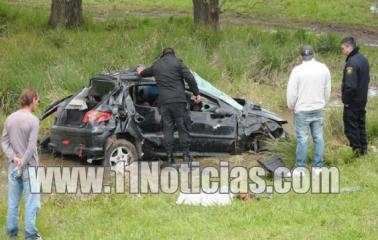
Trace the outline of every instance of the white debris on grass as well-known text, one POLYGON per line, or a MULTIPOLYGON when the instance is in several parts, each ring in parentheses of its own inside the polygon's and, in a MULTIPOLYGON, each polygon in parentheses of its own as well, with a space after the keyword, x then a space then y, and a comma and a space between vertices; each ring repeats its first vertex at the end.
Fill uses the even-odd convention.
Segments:
POLYGON ((223 206, 231 204, 233 197, 234 197, 232 193, 222 193, 218 190, 217 192, 213 193, 206 193, 210 191, 204 190, 206 191, 202 191, 199 193, 180 193, 180 194, 176 202, 176 204, 181 205, 187 205, 202 206, 206 207, 211 206, 223 206))

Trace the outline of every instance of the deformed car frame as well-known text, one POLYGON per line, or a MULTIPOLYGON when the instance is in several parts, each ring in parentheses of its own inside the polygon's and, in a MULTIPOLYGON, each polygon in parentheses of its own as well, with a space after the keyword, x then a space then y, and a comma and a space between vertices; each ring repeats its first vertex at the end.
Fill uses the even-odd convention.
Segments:
MULTIPOLYGON (((120 161, 124 161, 128 164, 133 161, 141 159, 153 159, 165 156, 160 112, 157 106, 158 93, 155 78, 142 78, 133 71, 127 70, 122 72, 97 75, 90 79, 89 85, 73 95, 64 98, 54 103, 44 111, 40 117, 41 121, 56 111, 56 117, 49 136, 41 144, 44 149, 67 155, 76 155, 89 161, 101 160, 105 166, 111 166, 120 161)), ((214 156, 224 154, 234 154, 251 150, 257 152, 263 150, 266 138, 279 139, 287 137, 282 125, 288 122, 277 115, 243 99, 232 98, 215 87, 192 71, 198 85, 202 99, 202 103, 198 105, 192 100, 193 94, 187 89, 186 93, 190 110, 190 119, 191 151, 194 156, 214 156)), ((175 133, 175 151, 180 152, 177 134, 175 133)))

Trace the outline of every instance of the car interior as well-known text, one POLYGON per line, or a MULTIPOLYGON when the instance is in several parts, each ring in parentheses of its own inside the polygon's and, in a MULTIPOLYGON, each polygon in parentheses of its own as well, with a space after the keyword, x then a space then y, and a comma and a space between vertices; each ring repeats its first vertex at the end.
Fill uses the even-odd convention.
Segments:
POLYGON ((92 80, 91 86, 89 89, 88 94, 86 98, 86 102, 88 106, 89 110, 90 109, 94 107, 104 99, 102 98, 111 92, 114 88, 115 87, 113 82, 105 81, 100 81, 92 80))
MULTIPOLYGON (((133 87, 131 96, 134 98, 134 102, 137 106, 146 107, 158 107, 158 90, 156 85, 138 85, 133 87)), ((201 95, 201 101, 198 105, 194 101, 194 96, 192 92, 186 90, 186 96, 190 106, 190 111, 201 112, 210 112, 215 111, 215 109, 219 108, 219 104, 218 104, 217 100, 210 98, 211 97, 201 95)))
POLYGON ((107 94, 113 90, 115 86, 113 82, 98 80, 92 80, 90 86, 82 89, 81 92, 71 99, 69 103, 65 106, 61 106, 57 113, 57 118, 63 117, 61 120, 63 124, 76 125, 80 125, 85 114, 85 113, 94 108, 102 101, 107 94))

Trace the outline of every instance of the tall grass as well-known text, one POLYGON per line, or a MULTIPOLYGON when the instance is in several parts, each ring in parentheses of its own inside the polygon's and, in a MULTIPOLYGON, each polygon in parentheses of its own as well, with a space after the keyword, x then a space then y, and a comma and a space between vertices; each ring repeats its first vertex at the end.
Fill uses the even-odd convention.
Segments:
MULTIPOLYGON (((341 80, 340 74, 344 58, 337 54, 340 37, 332 34, 316 35, 303 30, 289 31, 279 28, 273 32, 267 32, 251 26, 235 27, 226 27, 218 32, 210 32, 193 24, 190 17, 162 17, 158 18, 128 17, 97 22, 88 20, 85 28, 74 30, 59 29, 51 30, 47 29, 48 12, 41 10, 36 11, 18 5, 14 6, 1 2, 0 7, 0 42, 0 107, 5 115, 17 108, 17 97, 23 87, 29 86, 34 87, 41 93, 42 101, 41 109, 56 100, 77 90, 88 83, 90 76, 100 72, 105 72, 135 66, 140 63, 149 65, 160 55, 161 49, 167 46, 175 48, 178 56, 182 58, 189 67, 229 94, 249 99, 275 111, 286 110, 285 97, 285 88, 289 73, 294 66, 301 61, 298 57, 299 49, 303 44, 312 44, 318 53, 315 58, 328 64, 334 77, 333 86, 336 90, 341 80)), ((377 49, 364 47, 363 50, 371 61, 371 65, 375 66, 378 55, 377 49)), ((378 72, 372 66, 372 83, 376 84, 378 72)))
POLYGON ((369 99, 368 104, 367 111, 367 115, 366 119, 367 123, 367 129, 368 139, 370 143, 372 143, 378 139, 378 110, 377 112, 378 99, 376 98, 372 99, 369 99))
MULTIPOLYGON (((325 111, 324 137, 325 145, 325 154, 324 159, 326 165, 338 165, 351 162, 355 160, 353 153, 349 147, 349 143, 344 133, 343 114, 343 108, 330 108, 325 111)), ((296 138, 294 134, 292 134, 289 141, 278 142, 274 141, 269 142, 269 147, 272 152, 280 157, 284 161, 287 166, 292 167, 295 165, 296 153, 296 138)), ((366 128, 368 136, 369 144, 375 143, 375 142, 378 137, 378 115, 376 110, 377 100, 373 98, 369 102, 367 109, 367 119, 366 128)), ((308 163, 310 166, 313 159, 314 150, 310 133, 309 134, 309 154, 308 163)), ((373 155, 377 153, 369 153, 373 155)))
POLYGON ((37 88, 43 95, 43 103, 47 103, 77 89, 86 84, 90 76, 99 72, 135 66, 139 63, 149 64, 160 55, 161 49, 166 46, 174 47, 181 58, 194 70, 216 84, 222 81, 229 81, 236 84, 239 80, 244 78, 259 82, 285 84, 286 77, 279 79, 274 79, 281 73, 285 73, 290 65, 297 60, 298 49, 304 42, 322 40, 311 34, 305 33, 298 39, 298 32, 287 32, 280 30, 274 33, 265 32, 251 27, 243 27, 227 28, 219 32, 211 32, 193 25, 191 18, 179 17, 166 17, 157 19, 130 17, 119 20, 112 20, 90 24, 80 31, 59 29, 53 30, 47 30, 45 24, 47 20, 45 13, 37 12, 32 12, 26 9, 12 7, 2 3, 0 7, 0 14, 6 27, 2 34, 0 49, 2 56, 0 60, 0 79, 2 83, 0 91, 2 108, 7 112, 13 110, 15 98, 23 87, 30 86, 37 88))
MULTIPOLYGON (((29 86, 37 88, 41 94, 42 109, 51 102, 75 91, 87 83, 90 76, 99 72, 131 67, 140 63, 149 64, 158 57, 163 47, 168 46, 174 47, 177 53, 190 67, 229 94, 247 98, 275 111, 285 110, 285 85, 291 68, 300 61, 297 57, 300 46, 305 43, 313 44, 319 52, 317 58, 329 64, 334 77, 333 86, 337 90, 344 58, 336 54, 339 37, 334 35, 317 36, 302 30, 289 32, 282 29, 269 33, 252 27, 228 27, 215 34, 193 25, 189 17, 163 17, 158 19, 134 17, 101 22, 87 21, 87 26, 79 30, 46 30, 47 13, 0 3, 0 126, 3 122, 5 115, 17 107, 17 97, 22 87, 29 86)), ((185 239, 189 238, 208 239, 272 238, 289 239, 294 237, 302 239, 334 238, 375 239, 377 222, 377 159, 372 153, 360 164, 355 162, 350 165, 341 164, 351 159, 351 153, 346 146, 342 131, 341 109, 326 111, 325 137, 326 141, 326 164, 338 164, 342 172, 341 179, 343 186, 367 186, 369 190, 362 193, 322 195, 275 195, 273 199, 264 199, 248 203, 236 202, 230 206, 219 208, 197 208, 175 205, 176 195, 159 195, 134 198, 130 195, 107 195, 90 198, 78 198, 71 199, 66 196, 46 197, 37 225, 46 239, 131 239, 185 239)), ((295 160, 295 137, 291 136, 292 141, 276 144, 274 150, 292 167, 295 160)), ((370 137, 377 137, 377 119, 376 102, 371 101, 368 110, 368 131, 370 137)), ((378 55, 377 49, 364 47, 365 53, 371 61, 373 85, 377 78, 376 67, 378 55)), ((0 239, 4 238, 6 203, 0 200, 0 239)), ((167 4, 180 4, 184 1, 169 0, 167 4)), ((113 4, 114 0, 89 1, 113 4)), ((143 2, 127 0, 123 2, 143 2)), ((145 0, 151 4, 155 1, 145 0)))
MULTIPOLYGON (((293 19, 305 21, 339 23, 368 26, 374 27, 378 26, 376 14, 372 14, 369 9, 372 1, 339 0, 327 1, 280 0, 270 0, 263 2, 261 1, 247 0, 227 1, 221 1, 226 4, 222 5, 226 15, 236 12, 262 17, 270 18, 273 16, 277 19, 293 19)), ((162 9, 166 11, 191 13, 192 9, 192 1, 188 0, 140 0, 136 1, 132 0, 87 0, 83 2, 85 11, 89 9, 97 12, 112 11, 124 12, 129 11, 158 11, 162 9)), ((15 2, 41 7, 48 9, 51 3, 51 0, 7 0, 13 3, 15 2)))

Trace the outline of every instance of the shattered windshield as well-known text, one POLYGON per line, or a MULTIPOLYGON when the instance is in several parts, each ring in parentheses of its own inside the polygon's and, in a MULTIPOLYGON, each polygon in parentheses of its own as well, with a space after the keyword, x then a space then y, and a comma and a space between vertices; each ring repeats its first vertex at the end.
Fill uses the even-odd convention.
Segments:
POLYGON ((243 108, 243 106, 241 105, 232 98, 226 94, 215 87, 207 81, 205 80, 196 73, 194 72, 192 72, 192 73, 195 78, 199 89, 210 94, 219 98, 225 102, 236 108, 241 111, 243 108))

